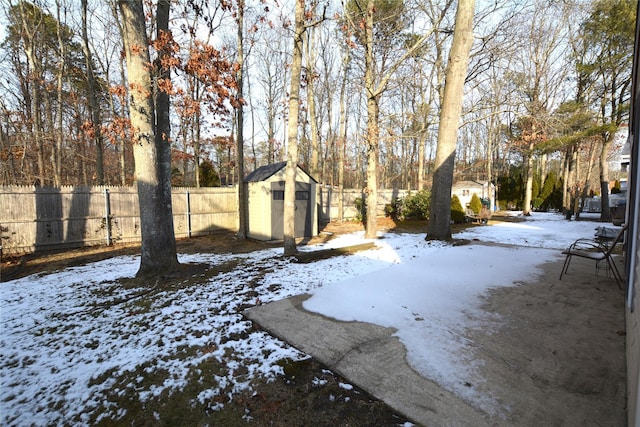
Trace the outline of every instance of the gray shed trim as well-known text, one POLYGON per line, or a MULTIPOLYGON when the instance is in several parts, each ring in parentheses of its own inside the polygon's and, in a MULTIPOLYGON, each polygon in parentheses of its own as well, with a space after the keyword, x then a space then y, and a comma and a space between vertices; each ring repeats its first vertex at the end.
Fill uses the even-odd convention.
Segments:
MULTIPOLYGON (((286 167, 287 162, 280 162, 260 167, 249 174, 245 177, 244 182, 257 182, 264 181, 268 179, 277 173, 285 167, 286 167)), ((303 168, 299 165, 296 165, 316 183, 318 182, 303 168)))

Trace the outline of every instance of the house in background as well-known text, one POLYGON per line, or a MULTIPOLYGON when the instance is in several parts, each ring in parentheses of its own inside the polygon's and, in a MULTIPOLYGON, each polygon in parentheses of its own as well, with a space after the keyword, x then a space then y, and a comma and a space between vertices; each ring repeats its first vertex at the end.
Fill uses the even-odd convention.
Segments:
POLYGON ((457 181, 452 187, 452 195, 457 195, 463 207, 463 208, 468 206, 474 193, 481 199, 488 199, 490 204, 488 209, 492 212, 495 210, 496 188, 494 184, 487 181, 483 182, 471 181, 457 181))
MULTIPOLYGON (((286 162, 281 162, 258 168, 247 176, 244 181, 247 204, 247 237, 264 241, 284 239, 284 195, 286 162)), ((295 230, 295 238, 312 237, 318 234, 316 199, 316 189, 317 181, 298 165, 296 173, 295 230)))

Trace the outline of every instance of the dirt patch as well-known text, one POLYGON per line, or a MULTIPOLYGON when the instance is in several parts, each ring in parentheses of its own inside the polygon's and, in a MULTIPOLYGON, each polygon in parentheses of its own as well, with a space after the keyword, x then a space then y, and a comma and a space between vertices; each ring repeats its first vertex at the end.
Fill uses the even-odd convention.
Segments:
POLYGON ((493 395, 499 402, 508 403, 510 425, 625 425, 625 344, 624 293, 617 288, 614 280, 606 274, 594 275, 592 261, 577 259, 572 262, 571 273, 558 280, 562 261, 543 264, 539 277, 522 285, 493 289, 483 296, 483 310, 501 319, 497 330, 489 325, 470 332, 470 341, 476 345, 475 356, 487 381, 479 386, 487 395, 493 395))

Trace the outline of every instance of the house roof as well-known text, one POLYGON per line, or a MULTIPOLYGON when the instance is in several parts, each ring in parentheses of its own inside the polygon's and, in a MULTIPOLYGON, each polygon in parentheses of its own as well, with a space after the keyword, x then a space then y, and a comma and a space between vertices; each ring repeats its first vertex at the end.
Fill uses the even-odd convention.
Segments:
MULTIPOLYGON (((281 170, 286 166, 287 162, 279 162, 268 165, 260 167, 249 174, 245 177, 244 182, 258 182, 266 180, 277 173, 281 170)), ((306 171, 298 165, 298 168, 310 177, 313 181, 317 183, 317 181, 306 171)))

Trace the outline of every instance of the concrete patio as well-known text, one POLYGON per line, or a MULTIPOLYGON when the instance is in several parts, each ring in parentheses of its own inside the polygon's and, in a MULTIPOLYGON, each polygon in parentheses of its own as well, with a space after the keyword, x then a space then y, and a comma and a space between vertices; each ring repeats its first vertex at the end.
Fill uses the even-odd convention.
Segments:
POLYGON ((484 382, 464 384, 491 404, 482 405, 461 397, 414 371, 407 362, 405 348, 390 329, 367 323, 337 321, 305 310, 301 306, 307 295, 302 295, 250 309, 244 314, 273 334, 313 357, 418 424, 426 426, 515 426, 621 426, 626 424, 626 390, 624 292, 617 287, 615 280, 601 269, 597 275, 593 261, 574 258, 567 274, 559 281, 563 258, 545 265, 542 274, 536 280, 490 291, 485 297, 483 309, 500 316, 499 329, 490 331, 475 329, 465 332, 470 357, 479 364, 484 382))

